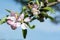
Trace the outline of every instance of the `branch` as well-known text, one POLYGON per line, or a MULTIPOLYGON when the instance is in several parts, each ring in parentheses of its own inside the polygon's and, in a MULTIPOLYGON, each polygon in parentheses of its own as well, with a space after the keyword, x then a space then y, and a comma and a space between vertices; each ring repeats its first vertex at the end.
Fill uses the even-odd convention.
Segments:
POLYGON ((57 4, 59 2, 55 2, 51 3, 48 3, 47 6, 53 6, 57 4))
POLYGON ((44 1, 48 3, 47 6, 53 6, 59 3, 60 3, 60 0, 58 0, 55 2, 53 2, 49 3, 48 0, 46 0, 44 1))

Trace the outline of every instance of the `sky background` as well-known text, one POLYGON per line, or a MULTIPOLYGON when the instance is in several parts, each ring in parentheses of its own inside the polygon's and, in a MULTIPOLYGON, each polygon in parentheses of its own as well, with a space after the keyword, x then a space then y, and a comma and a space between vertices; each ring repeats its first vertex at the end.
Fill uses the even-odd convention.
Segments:
MULTIPOLYGON (((25 40, 60 40, 60 24, 54 25, 56 24, 54 24, 48 19, 46 20, 44 21, 46 22, 42 22, 42 23, 37 20, 33 20, 35 21, 31 22, 31 25, 35 24, 36 25, 35 29, 32 30, 28 28, 28 32, 27 36, 25 40)), ((4 23, 5 24, 0 25, 0 40, 24 40, 22 35, 22 31, 20 27, 15 30, 12 30, 8 24, 4 23)), ((21 4, 18 4, 12 0, 0 0, 0 19, 6 16, 6 15, 10 15, 9 14, 5 9, 7 9, 12 10, 19 13, 20 12, 22 7, 21 4)), ((59 13, 59 11, 55 11, 56 14, 49 14, 52 16, 58 15, 59 13)))

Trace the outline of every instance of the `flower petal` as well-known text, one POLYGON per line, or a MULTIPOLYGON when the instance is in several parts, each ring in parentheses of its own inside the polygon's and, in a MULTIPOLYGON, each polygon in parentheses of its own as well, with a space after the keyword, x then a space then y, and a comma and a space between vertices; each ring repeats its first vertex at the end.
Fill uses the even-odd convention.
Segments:
POLYGON ((14 31, 17 27, 15 26, 11 26, 11 27, 14 31))
POLYGON ((30 22, 32 20, 30 19, 32 18, 28 17, 23 20, 26 22, 30 22))
POLYGON ((27 29, 27 24, 23 23, 21 25, 22 30, 23 29, 27 29))
POLYGON ((11 16, 7 17, 7 19, 9 19, 13 21, 17 20, 16 19, 15 17, 11 16))
POLYGON ((18 19, 18 21, 20 21, 24 19, 24 14, 21 14, 18 19))
POLYGON ((7 20, 7 23, 10 25, 14 24, 13 23, 13 21, 9 20, 7 20))
POLYGON ((37 15, 40 14, 40 11, 34 8, 32 8, 32 11, 33 15, 37 15))
POLYGON ((21 26, 21 23, 20 22, 16 22, 16 26, 19 27, 21 26))
POLYGON ((23 12, 20 16, 21 19, 24 19, 24 14, 23 12))
POLYGON ((35 4, 32 6, 37 9, 39 7, 37 6, 39 5, 35 4))
POLYGON ((40 7, 44 6, 43 2, 41 2, 40 6, 42 6, 40 7))
POLYGON ((17 28, 15 23, 13 21, 9 20, 7 22, 11 27, 14 31, 16 28, 17 28))

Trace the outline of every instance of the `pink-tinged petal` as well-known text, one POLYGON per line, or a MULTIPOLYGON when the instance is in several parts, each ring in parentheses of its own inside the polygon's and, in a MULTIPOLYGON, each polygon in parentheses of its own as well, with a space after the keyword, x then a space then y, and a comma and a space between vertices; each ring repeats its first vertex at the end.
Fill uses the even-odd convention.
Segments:
POLYGON ((22 19, 19 17, 17 21, 21 21, 22 19))
POLYGON ((16 25, 13 21, 9 20, 8 19, 7 24, 9 24, 14 31, 17 27, 16 26, 16 25))
POLYGON ((7 20, 7 24, 11 25, 12 21, 11 20, 7 20))
POLYGON ((14 30, 18 27, 12 26, 11 25, 11 29, 14 30))
POLYGON ((15 16, 15 12, 13 11, 11 11, 11 16, 15 16))
POLYGON ((23 20, 26 22, 30 22, 32 20, 30 19, 32 18, 28 17, 23 20))
POLYGON ((39 7, 37 6, 39 5, 35 4, 34 3, 33 8, 37 8, 36 9, 39 7))
POLYGON ((21 19, 24 19, 24 14, 23 12, 20 16, 21 19))
POLYGON ((7 19, 14 21, 16 21, 16 18, 13 16, 8 16, 7 19))
POLYGON ((21 23, 20 22, 16 22, 16 27, 20 27, 21 25, 21 23))
POLYGON ((21 14, 18 19, 18 21, 20 21, 24 19, 24 14, 21 14))
POLYGON ((9 20, 6 22, 10 25, 14 25, 16 23, 14 22, 10 20, 9 20))
POLYGON ((27 29, 27 24, 23 23, 21 25, 22 30, 23 29, 27 29))

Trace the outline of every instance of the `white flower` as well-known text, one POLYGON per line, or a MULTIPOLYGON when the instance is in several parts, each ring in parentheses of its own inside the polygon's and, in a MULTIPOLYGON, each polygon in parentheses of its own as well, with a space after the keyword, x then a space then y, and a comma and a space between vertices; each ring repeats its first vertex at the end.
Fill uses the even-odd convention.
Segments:
POLYGON ((7 17, 7 22, 11 27, 12 29, 16 29, 17 27, 21 27, 23 29, 27 29, 27 24, 23 22, 30 22, 31 18, 30 17, 24 18, 24 13, 23 13, 20 15, 19 16, 17 20, 16 17, 14 15, 10 16, 7 17))
POLYGON ((22 13, 19 18, 18 21, 22 24, 20 25, 22 29, 27 29, 27 24, 23 22, 30 22, 31 19, 28 17, 24 19, 24 14, 22 13))
POLYGON ((41 13, 40 12, 40 11, 35 8, 32 8, 32 12, 34 16, 35 14, 35 16, 41 13))

